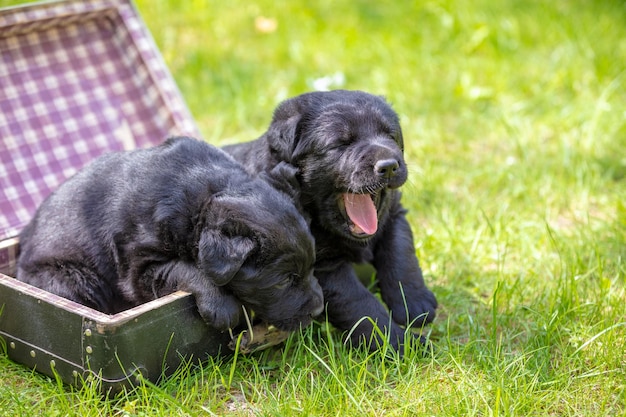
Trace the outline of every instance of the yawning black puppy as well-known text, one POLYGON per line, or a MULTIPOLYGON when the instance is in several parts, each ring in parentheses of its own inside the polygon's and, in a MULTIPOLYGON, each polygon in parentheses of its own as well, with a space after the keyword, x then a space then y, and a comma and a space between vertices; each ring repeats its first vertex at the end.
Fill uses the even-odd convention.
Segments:
MULTIPOLYGON (((348 330, 358 323, 351 335, 353 342, 370 341, 374 328, 369 321, 360 319, 367 316, 387 331, 391 345, 397 348, 403 341, 404 331, 399 325, 420 326, 433 320, 437 304, 435 296, 425 285, 415 252, 412 233, 401 204, 399 188, 407 179, 407 170, 403 155, 403 137, 397 116, 384 99, 364 92, 338 91, 309 93, 285 101, 276 109, 269 130, 256 141, 224 147, 252 173, 269 171, 284 161, 297 167, 303 208, 312 219, 311 229, 316 243, 315 273, 323 289, 329 321, 341 330, 348 330), (375 267, 382 298, 389 308, 392 319, 386 310, 359 280, 351 264, 369 262, 375 267)), ((381 343, 374 333, 373 340, 381 343)))
POLYGON ((33 285, 106 313, 114 313, 159 297, 178 289, 194 294, 201 316, 213 327, 223 330, 238 324, 242 303, 253 310, 259 317, 283 330, 293 330, 308 323, 324 309, 322 291, 312 273, 314 261, 314 242, 307 223, 293 201, 297 196, 294 168, 284 163, 265 176, 254 179, 226 153, 205 143, 189 138, 174 138, 155 148, 105 155, 71 178, 45 200, 20 236, 21 253, 18 262, 17 278, 33 285))

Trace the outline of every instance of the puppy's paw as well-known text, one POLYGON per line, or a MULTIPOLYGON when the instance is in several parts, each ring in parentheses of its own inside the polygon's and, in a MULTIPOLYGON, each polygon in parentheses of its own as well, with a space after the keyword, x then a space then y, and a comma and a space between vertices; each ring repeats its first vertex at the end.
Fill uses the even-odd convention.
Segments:
POLYGON ((436 314, 436 309, 438 304, 435 296, 427 287, 422 287, 421 289, 412 291, 409 293, 404 292, 404 297, 396 300, 388 305, 392 315, 392 319, 397 323, 404 326, 421 327, 425 324, 432 322, 436 314))
POLYGON ((230 295, 226 295, 222 294, 219 298, 211 298, 197 299, 198 309, 201 316, 208 325, 221 331, 225 331, 236 326, 240 323, 242 308, 242 304, 234 297, 230 295))

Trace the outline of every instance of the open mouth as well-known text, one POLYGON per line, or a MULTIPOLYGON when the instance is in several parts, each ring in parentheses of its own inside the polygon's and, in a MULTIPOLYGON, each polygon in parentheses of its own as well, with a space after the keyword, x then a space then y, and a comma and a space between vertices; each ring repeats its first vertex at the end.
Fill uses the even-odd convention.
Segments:
POLYGON ((365 238, 374 235, 378 228, 378 218, 377 207, 380 196, 378 192, 374 194, 363 193, 365 194, 343 193, 341 202, 343 203, 350 233, 355 237, 360 238, 365 238))

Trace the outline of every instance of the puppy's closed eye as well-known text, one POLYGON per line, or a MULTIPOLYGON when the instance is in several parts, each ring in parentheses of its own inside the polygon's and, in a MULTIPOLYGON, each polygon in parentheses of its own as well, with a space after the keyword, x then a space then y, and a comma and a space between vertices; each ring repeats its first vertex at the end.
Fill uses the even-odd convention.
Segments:
POLYGON ((296 273, 293 273, 288 276, 273 286, 276 288, 282 290, 288 288, 295 282, 300 279, 300 275, 296 273))

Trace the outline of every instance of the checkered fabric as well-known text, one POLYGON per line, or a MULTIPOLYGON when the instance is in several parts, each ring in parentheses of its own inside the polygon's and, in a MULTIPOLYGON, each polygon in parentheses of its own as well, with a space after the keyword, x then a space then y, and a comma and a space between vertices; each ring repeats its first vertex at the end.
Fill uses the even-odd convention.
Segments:
MULTIPOLYGON (((46 196, 83 166, 104 152, 153 145, 169 136, 181 134, 199 137, 199 132, 153 41, 129 0, 71 0, 0 10, 0 241, 17 235, 46 196)), ((0 259, 11 256, 5 250, 0 259)))

